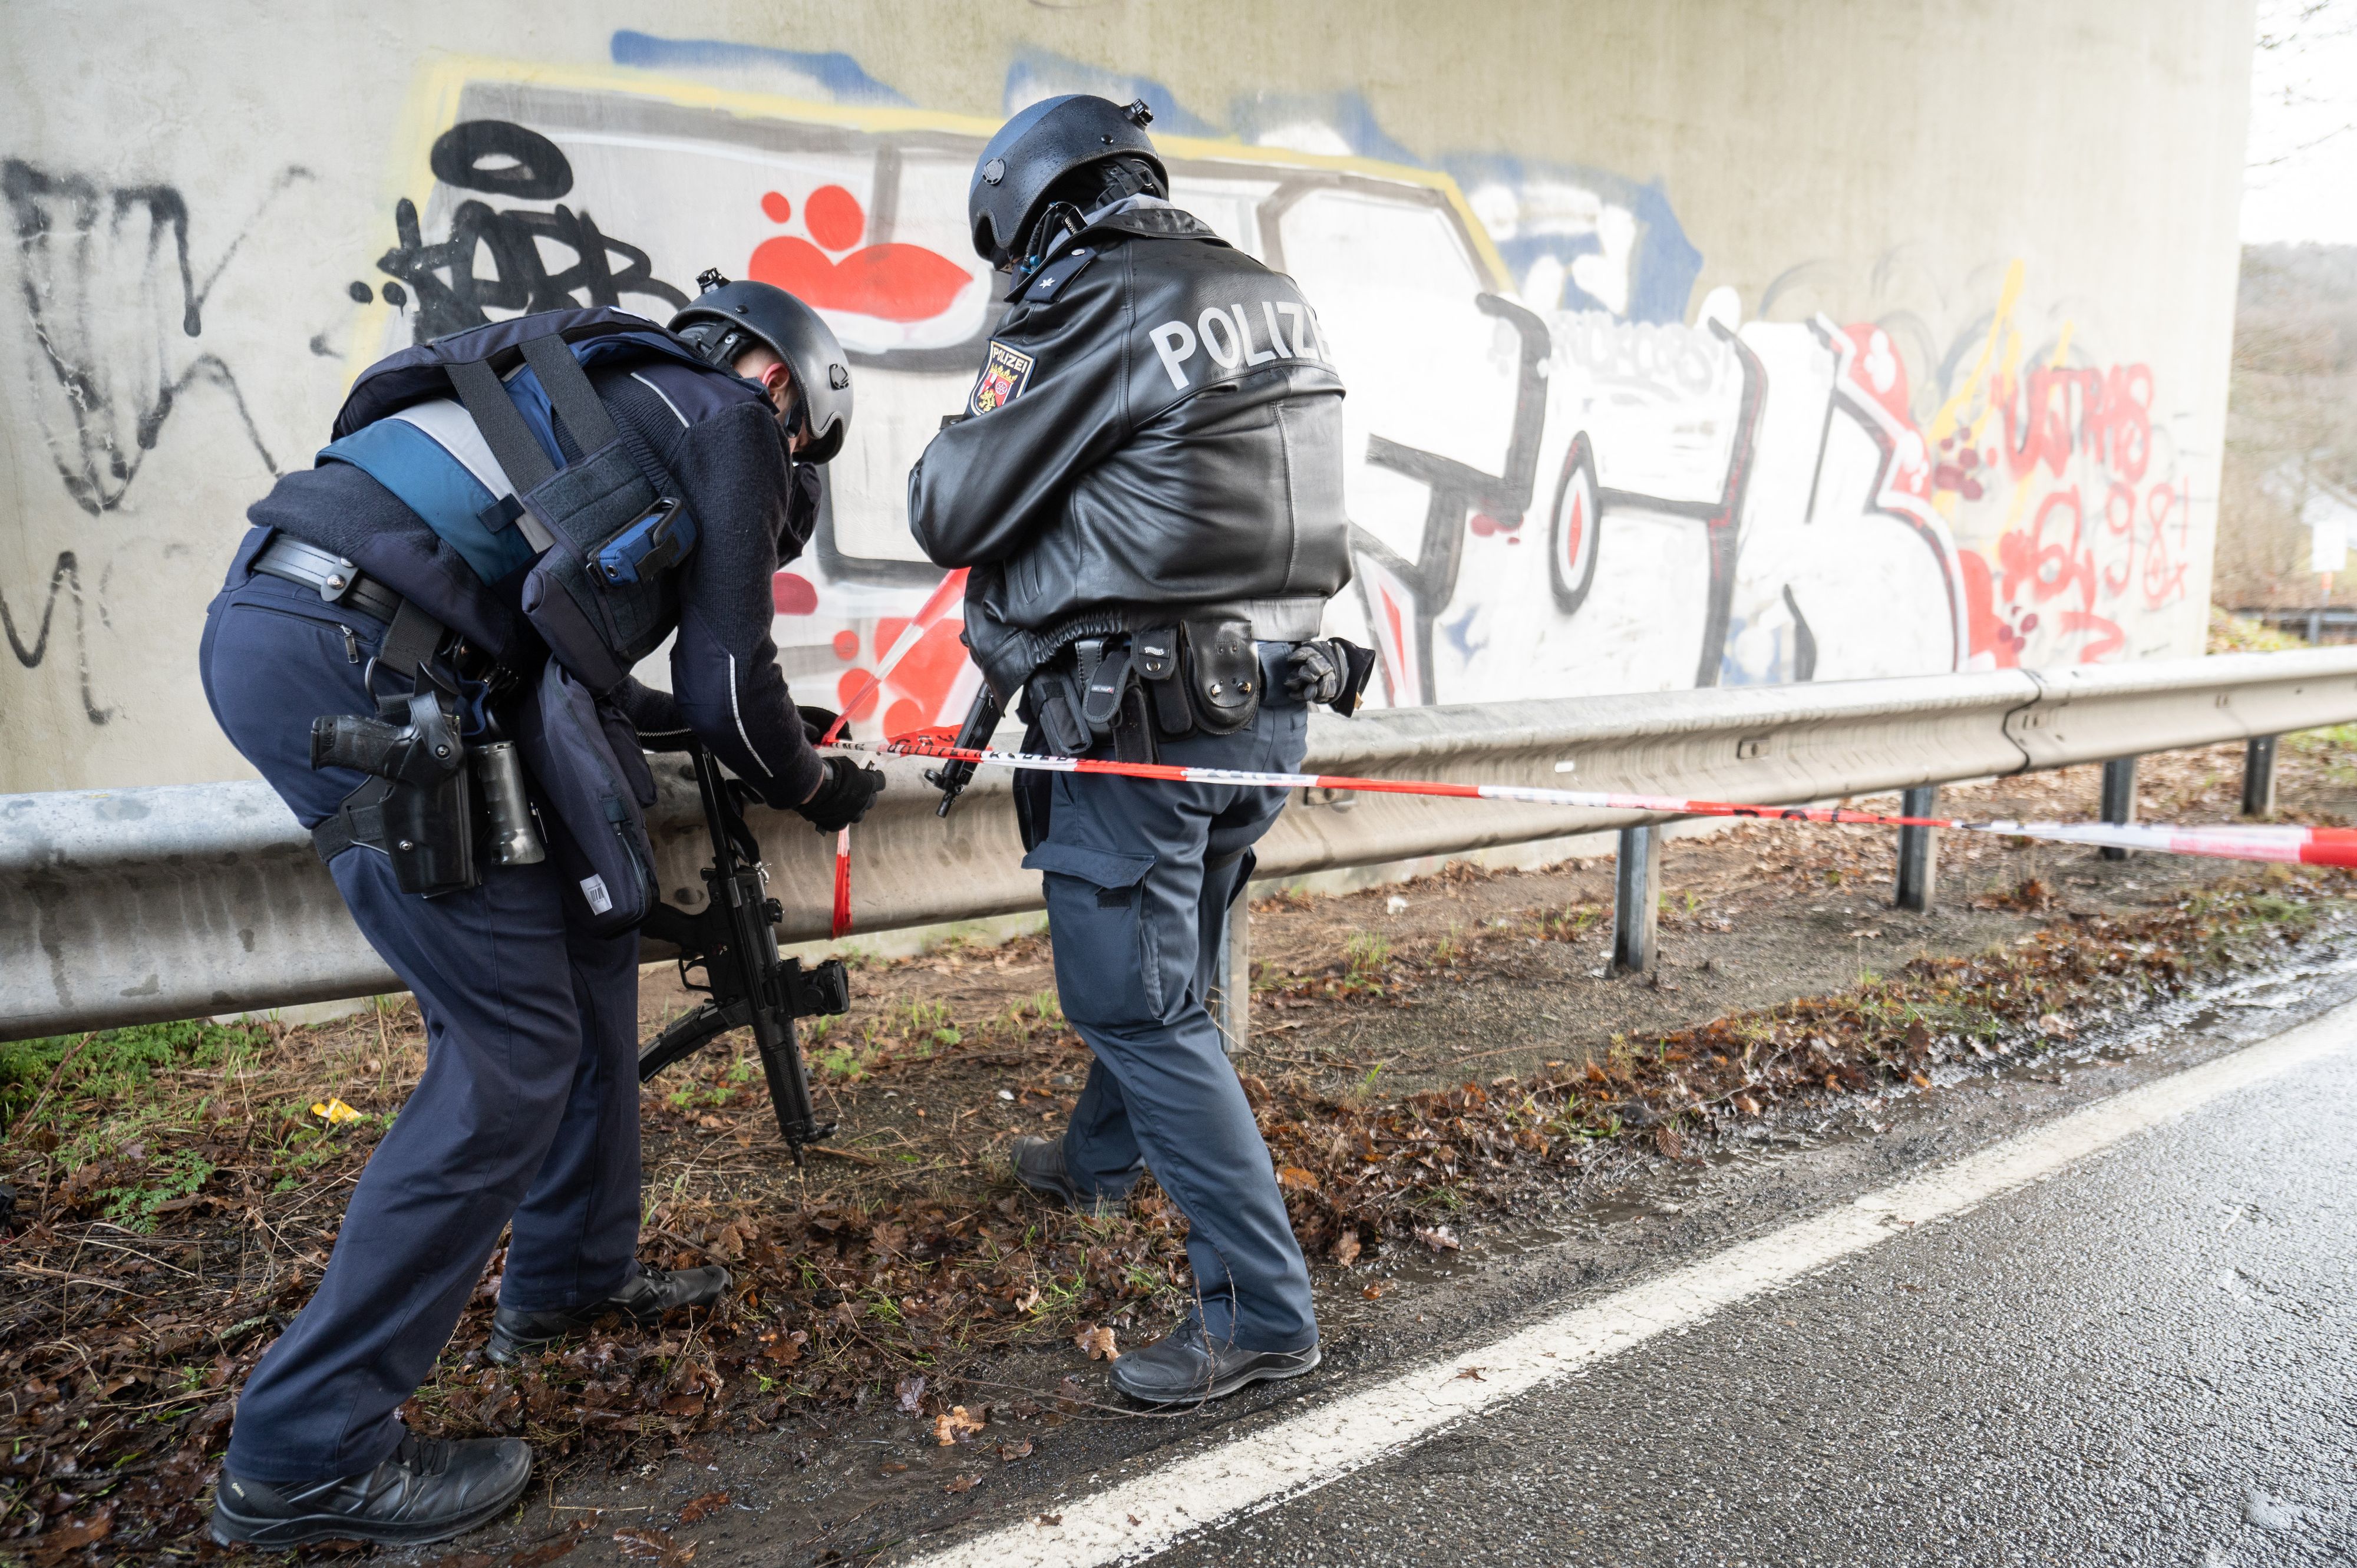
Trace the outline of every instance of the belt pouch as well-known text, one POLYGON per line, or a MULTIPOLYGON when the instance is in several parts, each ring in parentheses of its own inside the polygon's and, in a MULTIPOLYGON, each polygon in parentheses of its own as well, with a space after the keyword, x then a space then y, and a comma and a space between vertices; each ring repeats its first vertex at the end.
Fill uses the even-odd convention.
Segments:
POLYGON ((1083 716, 1094 743, 1111 739, 1117 761, 1147 764, 1159 760, 1152 725, 1141 682, 1135 679, 1136 658, 1135 648, 1123 648, 1101 660, 1087 678, 1083 703, 1083 716))
POLYGON ((1183 623, 1186 680, 1197 725, 1211 735, 1232 735, 1251 725, 1257 714, 1261 698, 1261 668, 1249 619, 1193 619, 1183 623))
POLYGON ((552 658, 518 709, 515 740, 544 803, 565 831, 550 835, 552 855, 578 891, 588 914, 583 923, 596 934, 610 936, 640 925, 656 897, 652 852, 643 812, 656 799, 652 777, 628 722, 552 658))
POLYGON ((1150 629, 1136 635, 1133 643, 1133 663, 1156 727, 1164 737, 1179 738, 1193 732, 1195 724, 1184 684, 1179 679, 1182 661, 1179 628, 1174 626, 1150 629))
POLYGON ((1085 755, 1092 744, 1076 674, 1063 670, 1044 669, 1033 674, 1028 691, 1033 718, 1053 755, 1074 757, 1085 755))

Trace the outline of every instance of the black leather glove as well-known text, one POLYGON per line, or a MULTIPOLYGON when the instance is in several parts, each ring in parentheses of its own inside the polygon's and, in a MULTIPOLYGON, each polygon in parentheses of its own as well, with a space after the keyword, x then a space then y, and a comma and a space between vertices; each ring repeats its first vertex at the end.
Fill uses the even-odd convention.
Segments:
POLYGON ((861 821, 888 783, 882 771, 872 766, 863 767, 848 757, 834 756, 822 759, 828 774, 812 798, 795 809, 821 832, 832 832, 861 821))
POLYGON ((1342 692, 1348 671, 1347 660, 1330 640, 1320 639, 1300 643, 1287 657, 1286 689, 1295 700, 1312 705, 1331 703, 1342 692))
MULTIPOLYGON (((827 732, 837 722, 839 715, 836 712, 817 706, 798 705, 796 711, 804 727, 807 738, 813 746, 823 744, 827 732)), ((835 739, 839 742, 853 739, 852 726, 846 723, 835 739)))

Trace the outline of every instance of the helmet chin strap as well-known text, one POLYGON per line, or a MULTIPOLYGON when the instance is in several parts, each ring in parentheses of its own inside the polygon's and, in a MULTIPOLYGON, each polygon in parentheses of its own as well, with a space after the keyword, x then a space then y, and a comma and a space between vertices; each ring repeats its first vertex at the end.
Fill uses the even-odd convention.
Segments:
POLYGON ((1077 199, 1052 199, 1034 224, 1026 244, 1024 255, 1014 263, 1012 269, 1017 279, 1028 278, 1046 263, 1061 240, 1082 230, 1087 213, 1096 211, 1133 195, 1145 194, 1167 199, 1167 193, 1149 165, 1141 159, 1124 156, 1109 159, 1087 172, 1095 175, 1095 191, 1085 199, 1085 209, 1077 199))
POLYGON ((807 404, 797 385, 793 384, 789 369, 781 360, 762 368, 759 377, 760 384, 775 404, 781 385, 786 389, 786 398, 777 416, 790 436, 798 437, 803 434, 806 424, 807 404))

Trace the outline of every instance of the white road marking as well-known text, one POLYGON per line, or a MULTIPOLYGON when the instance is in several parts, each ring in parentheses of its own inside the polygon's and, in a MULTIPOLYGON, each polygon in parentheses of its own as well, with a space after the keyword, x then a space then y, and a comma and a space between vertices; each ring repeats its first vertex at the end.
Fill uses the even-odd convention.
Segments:
POLYGON ((1414 1369, 1078 1499, 1045 1505, 1060 1523, 1032 1520, 992 1530, 919 1560, 910 1568, 1086 1568, 1147 1558, 1195 1532, 1235 1516, 1261 1512, 1391 1456, 1487 1409, 1535 1391, 1663 1333, 1693 1327, 1717 1314, 1856 1254, 1915 1224, 1943 1220, 2234 1092, 2357 1044, 2357 1003, 2282 1035, 2085 1108, 1951 1164, 1928 1170, 1846 1205, 1563 1313, 1503 1338, 1414 1369))

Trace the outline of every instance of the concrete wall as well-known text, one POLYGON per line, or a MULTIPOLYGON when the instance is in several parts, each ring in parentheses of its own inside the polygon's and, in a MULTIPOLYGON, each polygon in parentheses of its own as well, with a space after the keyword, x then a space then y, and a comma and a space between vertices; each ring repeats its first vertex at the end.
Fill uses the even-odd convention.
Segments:
MULTIPOLYGON (((499 7, 430 0, 367 11, 280 3, 182 6, 19 0, 0 13, 0 171, 13 237, 0 261, 0 589, 11 656, 0 662, 0 791, 200 779, 244 772, 206 714, 193 660, 203 611, 251 502, 279 471, 308 463, 351 373, 414 336, 572 298, 663 314, 707 264, 792 285, 828 311, 858 359, 859 414, 817 549, 777 581, 778 632, 797 692, 827 702, 889 644, 935 575, 915 559, 901 516, 902 477, 941 413, 961 404, 995 309, 961 235, 963 180, 980 140, 1008 110, 1060 90, 1147 97, 1186 205, 1301 281, 1348 383, 1359 579, 1330 624, 1380 647, 1390 701, 1449 702, 2198 653, 2215 525, 2252 0, 1862 0, 1433 5, 1418 4, 710 4, 687 15, 623 0, 499 7)), ((904 663, 884 694, 888 727, 954 716, 967 681, 950 627, 904 663)))

